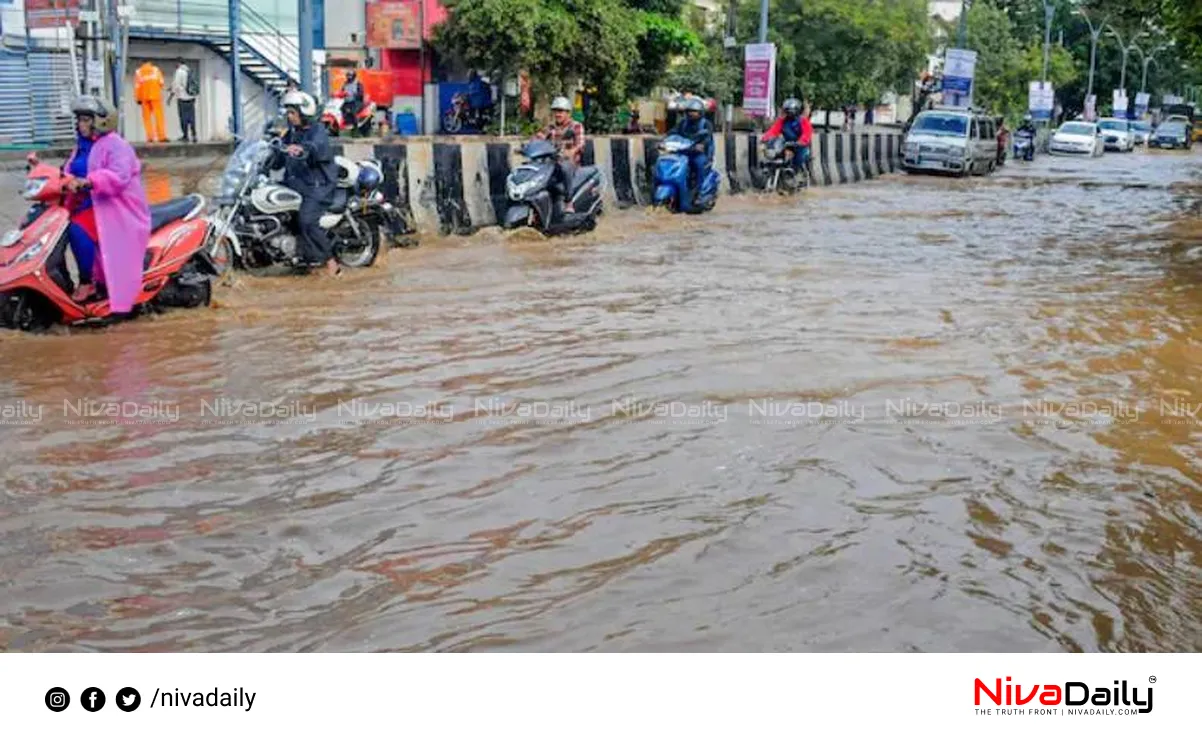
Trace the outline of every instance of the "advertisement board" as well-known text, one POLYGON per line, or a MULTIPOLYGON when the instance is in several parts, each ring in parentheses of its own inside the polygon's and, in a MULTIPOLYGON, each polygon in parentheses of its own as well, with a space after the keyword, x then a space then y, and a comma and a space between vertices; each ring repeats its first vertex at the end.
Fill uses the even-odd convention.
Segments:
POLYGON ((749 116, 769 117, 773 114, 775 93, 775 72, 776 50, 774 44, 749 44, 745 46, 745 67, 743 101, 744 112, 749 116))
POLYGON ((1051 120, 1055 105, 1054 88, 1050 82, 1033 81, 1029 82, 1029 102, 1028 107, 1034 120, 1047 121, 1051 120))
POLYGON ((942 101, 946 105, 971 107, 977 55, 976 51, 963 49, 950 49, 946 51, 943 73, 942 101))
POLYGON ((366 4, 367 46, 371 48, 392 49, 421 49, 420 6, 419 0, 398 0, 393 2, 374 2, 366 4))
POLYGON ((1112 97, 1112 116, 1119 118, 1126 118, 1129 105, 1129 100, 1126 90, 1114 89, 1112 97))
POLYGON ((79 24, 80 0, 25 0, 24 5, 26 28, 35 29, 54 28, 66 25, 73 26, 79 24))
POLYGON ((1136 95, 1134 114, 1136 119, 1141 119, 1146 115, 1149 107, 1150 99, 1150 94, 1145 92, 1141 92, 1136 95))

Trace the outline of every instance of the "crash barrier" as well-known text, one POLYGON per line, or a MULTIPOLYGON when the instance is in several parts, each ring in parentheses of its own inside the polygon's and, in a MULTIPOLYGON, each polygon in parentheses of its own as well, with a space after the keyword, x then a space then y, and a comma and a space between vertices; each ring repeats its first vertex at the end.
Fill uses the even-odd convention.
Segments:
MULTIPOLYGON (((469 234, 479 228, 498 224, 507 207, 506 180, 512 168, 521 163, 522 140, 461 137, 413 137, 378 143, 340 142, 335 145, 338 153, 352 160, 377 159, 385 174, 384 195, 409 211, 410 222, 422 233, 469 234)), ((855 183, 900 169, 901 133, 855 133, 815 131, 811 153, 811 184, 818 187, 855 183)), ((583 165, 599 167, 603 177, 603 197, 606 208, 625 208, 649 205, 652 189, 651 172, 658 154, 659 136, 590 136, 582 154, 583 165)), ((766 180, 760 166, 760 142, 756 134, 739 133, 715 136, 714 163, 722 176, 724 196, 761 189, 766 180)))

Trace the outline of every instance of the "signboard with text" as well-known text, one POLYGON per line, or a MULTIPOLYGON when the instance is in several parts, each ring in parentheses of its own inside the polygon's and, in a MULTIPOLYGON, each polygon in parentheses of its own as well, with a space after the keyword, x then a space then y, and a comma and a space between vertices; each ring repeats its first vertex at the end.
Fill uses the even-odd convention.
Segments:
POLYGON ((1029 82, 1029 103, 1028 107, 1034 120, 1051 121, 1055 106, 1055 99, 1054 88, 1050 82, 1033 81, 1029 82))
POLYGON ((775 72, 776 50, 774 44, 766 43, 764 44, 749 44, 745 46, 745 59, 743 105, 744 112, 750 116, 770 117, 773 113, 775 93, 775 72))
POLYGON ((367 46, 371 48, 392 49, 420 49, 422 41, 420 27, 421 14, 419 0, 399 0, 394 2, 370 2, 366 6, 367 46))
POLYGON ((79 24, 80 0, 25 0, 24 5, 26 27, 32 29, 40 29, 61 27, 66 25, 73 26, 79 24))
POLYGON ((945 105, 971 107, 977 52, 972 50, 960 49, 948 49, 946 53, 943 71, 943 77, 942 100, 945 105))

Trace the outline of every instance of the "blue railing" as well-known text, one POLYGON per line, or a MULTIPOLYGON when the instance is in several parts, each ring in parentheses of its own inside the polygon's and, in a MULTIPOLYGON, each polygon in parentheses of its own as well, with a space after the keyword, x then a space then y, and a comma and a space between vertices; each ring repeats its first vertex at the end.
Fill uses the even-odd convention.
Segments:
MULTIPOLYGON (((221 0, 140 0, 137 4, 136 14, 131 24, 136 27, 145 27, 174 32, 179 35, 229 35, 229 3, 221 0)), ((281 0, 277 3, 270 0, 242 0, 241 11, 245 28, 247 20, 253 16, 256 25, 272 33, 295 37, 298 29, 295 0, 281 0), (278 6, 291 9, 291 13, 263 10, 264 5, 278 6)))

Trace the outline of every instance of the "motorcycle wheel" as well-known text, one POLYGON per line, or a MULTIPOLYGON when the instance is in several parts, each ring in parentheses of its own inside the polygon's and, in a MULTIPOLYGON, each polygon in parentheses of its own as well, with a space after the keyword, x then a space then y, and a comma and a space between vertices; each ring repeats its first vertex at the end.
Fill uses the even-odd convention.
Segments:
POLYGON ((345 266, 355 268, 362 268, 371 266, 376 262, 380 248, 380 227, 372 222, 363 222, 361 226, 364 230, 366 238, 365 243, 351 248, 336 247, 335 256, 339 263, 345 266))
POLYGON ((452 113, 447 113, 443 119, 443 129, 446 133, 453 134, 458 133, 462 127, 462 123, 459 117, 452 113))
POLYGON ((27 291, 23 291, 14 297, 11 315, 13 326, 21 331, 33 333, 42 333, 49 329, 59 318, 58 312, 49 301, 39 295, 27 291))
POLYGON ((237 260, 237 253, 233 247, 237 238, 231 235, 226 235, 216 242, 210 247, 208 252, 213 264, 218 271, 219 276, 225 276, 237 260))

